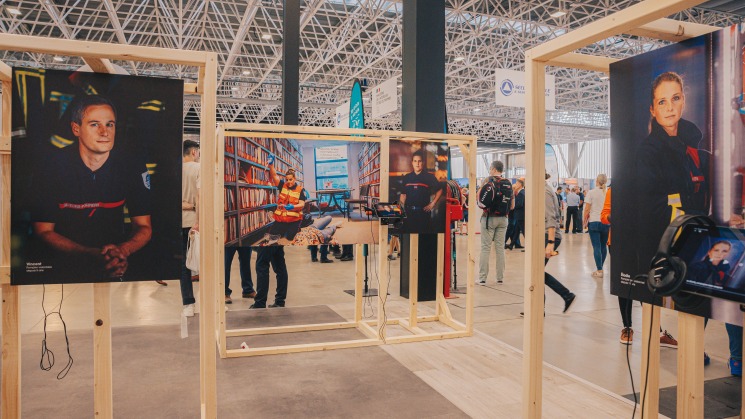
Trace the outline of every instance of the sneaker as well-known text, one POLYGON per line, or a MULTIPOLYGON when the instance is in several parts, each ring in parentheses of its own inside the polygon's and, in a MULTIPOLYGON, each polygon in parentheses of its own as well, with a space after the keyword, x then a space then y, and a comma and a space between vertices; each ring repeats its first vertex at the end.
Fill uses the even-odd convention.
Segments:
POLYGON ((710 358, 706 352, 704 352, 704 366, 708 366, 709 365, 711 361, 710 358))
POLYGON ((484 280, 477 280, 476 283, 478 285, 486 286, 484 285, 486 285, 486 281, 484 280))
POLYGON ((565 300, 565 306, 563 312, 564 313, 566 313, 569 309, 576 297, 576 295, 572 293, 570 293, 568 297, 565 300))
POLYGON ((232 298, 228 295, 226 295, 225 298, 225 304, 232 304, 232 298))
POLYGON ((318 262, 318 258, 311 258, 311 262, 318 262))
POLYGON ((156 283, 162 286, 168 286, 168 285, 165 281, 161 280, 155 280, 156 283))
POLYGON ((353 256, 351 255, 347 255, 340 258, 338 259, 341 261, 351 261, 353 260, 353 256))
POLYGON ((498 284, 503 284, 503 280, 501 279, 499 279, 495 282, 498 284))
POLYGON ((591 275, 596 278, 601 278, 605 275, 604 274, 602 270, 600 270, 593 272, 591 275))
POLYGON ((272 308, 283 308, 285 307, 284 303, 278 304, 279 303, 274 303, 270 305, 267 307, 272 308))
POLYGON ((281 237, 281 235, 273 235, 269 234, 268 236, 268 240, 266 244, 267 245, 271 245, 276 244, 281 237))
POLYGON ((242 294, 242 298, 246 298, 246 299, 250 298, 254 298, 256 295, 257 294, 256 291, 253 291, 249 293, 244 293, 242 294))
POLYGON ((739 377, 743 376, 742 375, 742 364, 741 366, 742 361, 740 360, 735 360, 734 358, 730 358, 728 364, 731 375, 739 377))
POLYGON ((626 328, 622 329, 622 331, 620 339, 620 343, 627 345, 628 345, 632 344, 634 331, 629 327, 630 328, 626 328))
POLYGON ((396 260, 397 259, 395 255, 393 254, 390 255, 388 255, 387 258, 390 262, 391 261, 396 260))
POLYGON ((256 304, 255 302, 254 304, 253 304, 248 308, 251 309, 262 309, 266 308, 265 306, 261 306, 256 304))
POLYGON ((195 305, 193 304, 188 304, 183 306, 183 315, 186 317, 193 317, 195 314, 195 305))
POLYGON ((661 333, 660 338, 660 346, 675 349, 677 349, 678 345, 678 343, 676 339, 674 339, 672 335, 666 330, 665 330, 661 333))

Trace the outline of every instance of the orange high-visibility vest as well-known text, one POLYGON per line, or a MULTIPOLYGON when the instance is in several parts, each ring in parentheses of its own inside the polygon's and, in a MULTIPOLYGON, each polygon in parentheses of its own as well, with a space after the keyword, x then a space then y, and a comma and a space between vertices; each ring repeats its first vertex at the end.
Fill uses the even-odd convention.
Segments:
POLYGON ((277 222, 281 222, 288 223, 300 221, 302 219, 302 215, 298 208, 288 211, 283 207, 287 204, 297 205, 300 200, 300 195, 302 191, 300 184, 296 183, 294 190, 289 190, 284 182, 277 202, 277 208, 273 214, 274 218, 277 222))

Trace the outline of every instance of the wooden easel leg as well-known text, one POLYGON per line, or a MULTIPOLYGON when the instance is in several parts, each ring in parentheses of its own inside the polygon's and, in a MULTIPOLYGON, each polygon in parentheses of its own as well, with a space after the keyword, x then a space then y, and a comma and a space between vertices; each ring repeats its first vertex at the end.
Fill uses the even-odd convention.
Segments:
POLYGON ((682 418, 703 418, 704 410, 704 366, 703 362, 704 350, 704 318, 697 316, 679 312, 679 335, 678 358, 677 417, 682 418))
POLYGON ((2 377, 0 383, 2 398, 0 402, 0 418, 21 418, 21 346, 19 323, 20 325, 20 293, 18 287, 3 283, 2 287, 2 377))
POLYGON ((641 405, 643 409, 642 415, 648 418, 657 417, 659 410, 659 382, 660 348, 659 333, 660 323, 661 307, 650 304, 642 304, 642 352, 640 381, 641 385, 640 393, 641 399, 641 405))
POLYGON ((111 283, 93 283, 94 297, 94 353, 94 409, 96 418, 113 418, 113 403, 111 325, 111 314, 110 297, 111 283))

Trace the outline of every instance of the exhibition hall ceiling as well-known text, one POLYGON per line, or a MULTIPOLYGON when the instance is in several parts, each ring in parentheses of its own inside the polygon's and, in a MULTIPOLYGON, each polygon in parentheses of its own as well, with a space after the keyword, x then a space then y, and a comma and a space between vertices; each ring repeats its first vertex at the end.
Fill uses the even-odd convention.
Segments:
MULTIPOLYGON (((219 60, 218 119, 222 121, 280 123, 281 115, 282 2, 277 0, 120 0, 38 0, 0 1, 0 31, 7 33, 168 48, 217 51, 219 60)), ((495 105, 496 69, 523 70, 525 50, 639 2, 639 0, 446 0, 446 98, 451 132, 478 135, 481 143, 512 146, 524 142, 523 110, 495 105)), ((300 122, 304 125, 334 126, 336 107, 347 101, 354 78, 365 79, 369 88, 402 73, 402 2, 378 0, 304 0, 301 13, 300 122)), ((553 144, 609 138, 608 81, 603 73, 550 67, 547 72, 556 76, 556 110, 548 113, 547 140, 553 144)), ((742 21, 745 10, 742 0, 712 0, 697 8, 680 13, 670 18, 722 27, 742 21)), ((624 58, 664 46, 664 41, 623 35, 612 37, 582 49, 581 53, 624 58)), ((84 64, 79 57, 61 57, 19 52, 1 52, 0 60, 12 66, 76 69, 84 64)), ((181 78, 196 82, 196 68, 172 65, 115 61, 131 74, 181 78)), ((183 114, 187 129, 198 129, 199 99, 187 97, 183 114)), ((369 128, 399 129, 400 111, 378 119, 371 119, 366 106, 369 128)))

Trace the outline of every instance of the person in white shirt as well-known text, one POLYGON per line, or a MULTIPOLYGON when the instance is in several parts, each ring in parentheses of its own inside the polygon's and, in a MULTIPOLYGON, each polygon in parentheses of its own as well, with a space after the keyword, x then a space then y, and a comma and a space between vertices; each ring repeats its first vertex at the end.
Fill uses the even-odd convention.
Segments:
POLYGON ((193 317, 195 300, 193 290, 191 272, 186 266, 186 259, 189 231, 192 229, 198 231, 198 204, 199 186, 200 166, 199 162, 200 154, 199 143, 187 139, 183 144, 183 163, 182 170, 183 174, 182 183, 182 246, 184 257, 180 282, 182 301, 184 308, 184 315, 193 317))
POLYGON ((589 229, 590 236, 593 249, 594 258, 597 270, 592 273, 592 277, 603 277, 603 268, 604 262, 607 256, 607 245, 610 226, 602 223, 600 216, 605 200, 607 179, 607 175, 600 173, 596 179, 596 187, 587 194, 584 207, 583 222, 583 226, 589 229))

